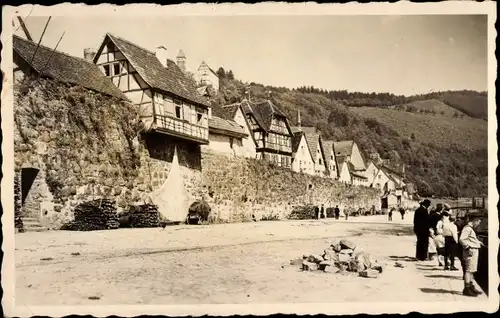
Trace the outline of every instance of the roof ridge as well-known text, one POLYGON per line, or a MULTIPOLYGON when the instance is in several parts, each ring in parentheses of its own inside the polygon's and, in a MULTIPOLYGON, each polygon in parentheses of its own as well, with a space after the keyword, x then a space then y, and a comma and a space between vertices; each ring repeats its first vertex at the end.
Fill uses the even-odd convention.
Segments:
POLYGON ((135 47, 144 51, 152 55, 156 55, 155 53, 137 44, 126 39, 115 35, 111 33, 107 32, 106 35, 119 40, 126 42, 131 45, 135 46, 135 47))
POLYGON ((95 65, 95 64, 82 57, 75 56, 55 49, 42 44, 41 43, 39 44, 33 41, 31 41, 27 39, 25 39, 17 35, 13 34, 13 37, 15 37, 19 39, 20 40, 27 42, 36 46, 38 46, 49 50, 68 57, 81 60, 89 64, 95 65))

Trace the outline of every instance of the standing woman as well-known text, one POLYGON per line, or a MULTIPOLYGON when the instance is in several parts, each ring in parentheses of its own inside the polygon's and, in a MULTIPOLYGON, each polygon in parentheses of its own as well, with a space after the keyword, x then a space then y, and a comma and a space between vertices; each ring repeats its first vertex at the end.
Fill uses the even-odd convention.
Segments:
POLYGON ((415 234, 417 238, 416 251, 416 259, 423 261, 428 259, 429 232, 428 209, 431 203, 431 201, 427 199, 420 203, 420 207, 415 211, 414 216, 414 225, 413 229, 415 234))

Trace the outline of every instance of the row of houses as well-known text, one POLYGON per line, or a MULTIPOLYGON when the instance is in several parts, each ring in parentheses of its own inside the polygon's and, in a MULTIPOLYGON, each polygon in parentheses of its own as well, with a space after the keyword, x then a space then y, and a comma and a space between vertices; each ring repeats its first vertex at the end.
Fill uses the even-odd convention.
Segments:
POLYGON ((254 100, 246 99, 231 105, 211 105, 206 95, 218 92, 219 84, 217 75, 204 61, 193 75, 186 68, 186 56, 180 49, 175 62, 168 58, 167 48, 159 45, 154 52, 141 47, 127 40, 108 33, 96 51, 85 49, 83 58, 71 56, 14 35, 13 41, 15 78, 19 79, 27 73, 49 77, 126 100, 139 108, 144 122, 149 131, 184 142, 198 144, 203 149, 223 154, 265 160, 300 173, 329 178, 353 185, 379 188, 389 205, 394 203, 391 197, 395 197, 397 202, 410 193, 400 173, 387 168, 373 160, 364 160, 357 144, 352 140, 338 141, 326 140, 316 128, 301 126, 299 111, 297 125, 292 126, 286 114, 270 100, 254 100))

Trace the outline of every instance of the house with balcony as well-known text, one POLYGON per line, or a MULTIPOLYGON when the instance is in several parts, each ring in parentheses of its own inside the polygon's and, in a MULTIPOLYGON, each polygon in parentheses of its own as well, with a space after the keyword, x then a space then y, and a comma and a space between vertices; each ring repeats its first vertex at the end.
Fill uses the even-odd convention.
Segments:
POLYGON ((286 115, 279 107, 269 100, 255 101, 251 101, 244 99, 240 104, 251 130, 256 146, 256 158, 274 163, 279 166, 291 168, 292 160, 292 140, 293 134, 286 115))
MULTIPOLYGON (((163 139, 156 136, 156 145, 166 144, 186 145, 186 153, 209 142, 209 123, 208 119, 210 106, 207 99, 199 94, 194 80, 185 75, 182 64, 178 64, 169 58, 167 48, 159 45, 154 52, 139 46, 127 40, 108 33, 93 57, 89 56, 105 76, 109 78, 139 109, 148 131, 158 135, 164 135, 163 139)), ((184 60, 177 58, 178 62, 184 60)))

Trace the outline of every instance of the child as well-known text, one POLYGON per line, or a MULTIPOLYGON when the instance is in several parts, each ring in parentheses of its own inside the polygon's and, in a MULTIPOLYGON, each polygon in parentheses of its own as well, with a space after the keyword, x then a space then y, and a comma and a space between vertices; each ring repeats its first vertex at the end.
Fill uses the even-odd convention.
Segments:
POLYGON ((445 242, 444 253, 445 270, 450 270, 454 271, 458 270, 455 266, 455 260, 457 248, 458 240, 458 231, 457 226, 453 223, 454 219, 450 214, 450 210, 445 208, 442 221, 440 221, 442 224, 442 233, 444 237, 445 242))
POLYGON ((478 226, 481 221, 481 216, 477 214, 470 214, 469 216, 468 222, 462 230, 459 241, 463 249, 463 263, 465 268, 464 281, 464 286, 463 295, 475 297, 483 292, 477 290, 473 283, 473 274, 477 271, 479 250, 483 243, 478 240, 474 228, 478 226))

